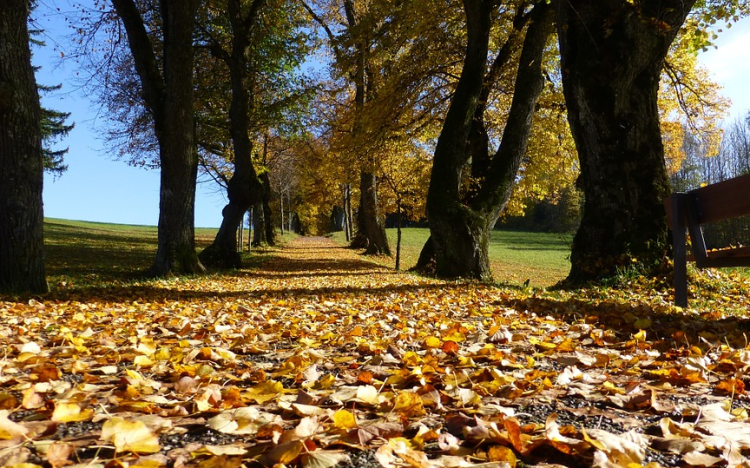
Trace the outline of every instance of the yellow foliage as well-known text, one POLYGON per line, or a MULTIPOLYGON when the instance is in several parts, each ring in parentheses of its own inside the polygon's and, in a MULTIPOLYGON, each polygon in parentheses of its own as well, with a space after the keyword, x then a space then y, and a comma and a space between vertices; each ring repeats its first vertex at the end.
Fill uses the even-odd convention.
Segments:
POLYGON ((699 143, 702 154, 709 157, 718 154, 723 132, 719 125, 728 112, 730 101, 720 95, 721 87, 711 79, 709 71, 698 64, 697 56, 692 46, 697 32, 689 23, 673 44, 666 62, 659 93, 659 111, 667 170, 670 174, 679 170, 686 155, 685 150, 686 129, 699 143))

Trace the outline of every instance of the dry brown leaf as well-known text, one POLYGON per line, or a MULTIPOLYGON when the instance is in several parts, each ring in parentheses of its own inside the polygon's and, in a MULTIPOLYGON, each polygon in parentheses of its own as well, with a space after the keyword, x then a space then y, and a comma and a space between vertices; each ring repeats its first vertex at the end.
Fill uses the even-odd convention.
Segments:
POLYGON ((72 445, 67 443, 55 441, 47 447, 45 454, 47 461, 53 468, 57 468, 72 464, 74 463, 70 460, 71 455, 75 452, 75 447, 72 445))
POLYGON ((222 412, 207 421, 207 426, 222 433, 235 434, 244 434, 251 435, 257 433, 259 428, 268 424, 281 422, 281 418, 277 415, 261 411, 255 407, 243 407, 222 412))

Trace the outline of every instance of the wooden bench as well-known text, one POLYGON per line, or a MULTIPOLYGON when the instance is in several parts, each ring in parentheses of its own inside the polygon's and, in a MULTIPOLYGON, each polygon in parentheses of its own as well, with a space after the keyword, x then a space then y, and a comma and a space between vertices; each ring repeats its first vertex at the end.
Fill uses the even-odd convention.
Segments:
POLYGON ((687 307, 687 274, 686 229, 690 235, 692 258, 699 268, 717 267, 735 267, 750 266, 750 247, 729 248, 712 251, 707 251, 701 225, 738 217, 750 214, 750 174, 692 190, 685 193, 679 192, 673 194, 664 201, 667 216, 673 237, 675 305, 682 307, 687 307))

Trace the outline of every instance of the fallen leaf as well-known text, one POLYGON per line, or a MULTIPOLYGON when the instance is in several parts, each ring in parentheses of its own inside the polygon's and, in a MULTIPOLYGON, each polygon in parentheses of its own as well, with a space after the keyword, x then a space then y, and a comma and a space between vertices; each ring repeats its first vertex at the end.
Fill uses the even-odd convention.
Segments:
POLYGON ((227 410, 220 413, 207 421, 207 426, 222 433, 235 434, 243 434, 252 435, 256 433, 260 427, 268 424, 281 422, 281 418, 276 415, 258 410, 256 407, 243 407, 238 409, 227 410))
POLYGON ((90 420, 93 416, 94 412, 91 408, 82 409, 77 403, 57 403, 55 407, 54 411, 51 417, 52 421, 64 423, 84 421, 90 420))
POLYGON ((11 439, 16 437, 23 436, 28 433, 28 429, 22 425, 14 422, 8 419, 9 410, 0 410, 0 439, 11 439))
POLYGON ((304 468, 331 468, 341 463, 348 462, 350 459, 349 455, 343 452, 326 450, 315 450, 315 451, 303 454, 301 458, 301 463, 304 468))
POLYGON ((342 409, 335 412, 332 419, 334 426, 338 429, 343 431, 347 431, 353 429, 357 427, 357 423, 354 414, 344 409, 342 409))
POLYGON ((103 424, 102 430, 101 439, 114 444, 117 452, 123 452, 128 451, 136 453, 155 453, 159 451, 160 447, 158 438, 142 421, 127 421, 119 417, 114 417, 103 424))

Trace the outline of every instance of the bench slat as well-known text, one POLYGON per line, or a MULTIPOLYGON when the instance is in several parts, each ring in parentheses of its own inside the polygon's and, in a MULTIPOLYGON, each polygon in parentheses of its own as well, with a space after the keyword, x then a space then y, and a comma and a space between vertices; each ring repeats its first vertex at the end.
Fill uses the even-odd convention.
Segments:
POLYGON ((711 223, 750 214, 750 174, 709 185, 687 192, 694 197, 698 210, 697 215, 699 224, 711 223))
POLYGON ((707 258, 718 258, 741 257, 750 257, 750 247, 738 247, 734 248, 730 248, 711 251, 707 252, 707 258))

